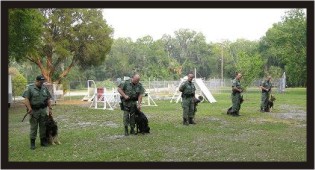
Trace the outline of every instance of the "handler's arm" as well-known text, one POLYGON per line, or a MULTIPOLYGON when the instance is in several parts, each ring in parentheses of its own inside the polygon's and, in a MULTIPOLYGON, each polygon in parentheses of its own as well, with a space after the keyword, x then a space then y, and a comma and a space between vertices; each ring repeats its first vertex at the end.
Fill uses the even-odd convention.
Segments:
POLYGON ((242 92, 242 89, 236 88, 238 87, 233 86, 232 89, 234 91, 242 92))
POLYGON ((260 86, 261 89, 265 91, 266 91, 270 90, 262 86, 260 86))
POLYGON ((27 108, 28 114, 31 114, 32 112, 32 110, 29 99, 27 98, 25 98, 24 103, 25 104, 27 108))
POLYGON ((121 96, 123 96, 125 100, 128 100, 130 97, 124 93, 124 92, 119 86, 118 88, 118 92, 119 92, 121 96))
POLYGON ((182 83, 179 88, 179 91, 182 92, 184 91, 185 83, 182 83))
POLYGON ((138 98, 138 109, 141 110, 141 109, 142 103, 141 105, 142 101, 142 95, 139 95, 138 98))
POLYGON ((48 98, 47 105, 49 109, 49 115, 52 115, 52 109, 51 102, 50 98, 48 98))

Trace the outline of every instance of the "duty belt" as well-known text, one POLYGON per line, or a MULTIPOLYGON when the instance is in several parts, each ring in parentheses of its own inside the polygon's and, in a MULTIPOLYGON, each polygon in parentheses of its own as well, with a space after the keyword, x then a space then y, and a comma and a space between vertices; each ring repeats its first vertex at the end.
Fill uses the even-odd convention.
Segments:
POLYGON ((182 95, 183 98, 190 98, 194 96, 194 94, 189 94, 191 95, 182 95))
POLYGON ((31 108, 34 110, 42 109, 47 107, 47 105, 43 104, 39 104, 41 105, 31 105, 31 108))

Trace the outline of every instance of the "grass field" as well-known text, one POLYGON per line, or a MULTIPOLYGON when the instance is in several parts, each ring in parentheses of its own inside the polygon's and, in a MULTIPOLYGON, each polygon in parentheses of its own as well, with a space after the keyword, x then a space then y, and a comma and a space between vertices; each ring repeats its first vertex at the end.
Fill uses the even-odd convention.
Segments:
POLYGON ((74 102, 65 101, 53 106, 54 117, 59 126, 59 138, 62 144, 48 147, 40 147, 38 138, 36 142, 36 150, 30 150, 29 131, 29 124, 27 118, 24 122, 20 122, 25 112, 25 107, 16 103, 9 111, 9 162, 31 162, 35 161, 46 162, 86 162, 122 162, 127 161, 180 162, 192 161, 199 162, 226 161, 249 162, 253 161, 276 162, 306 162, 306 88, 287 89, 285 94, 275 94, 276 100, 272 113, 259 113, 260 101, 260 93, 255 90, 244 94, 244 101, 240 112, 241 116, 235 117, 226 115, 226 109, 231 106, 230 93, 214 94, 217 103, 199 103, 196 115, 196 125, 182 126, 182 109, 180 103, 171 103, 167 101, 155 101, 159 107, 143 107, 142 111, 148 116, 151 133, 145 135, 139 134, 125 137, 122 122, 122 111, 117 109, 113 111, 89 108, 89 103, 80 101, 74 102))

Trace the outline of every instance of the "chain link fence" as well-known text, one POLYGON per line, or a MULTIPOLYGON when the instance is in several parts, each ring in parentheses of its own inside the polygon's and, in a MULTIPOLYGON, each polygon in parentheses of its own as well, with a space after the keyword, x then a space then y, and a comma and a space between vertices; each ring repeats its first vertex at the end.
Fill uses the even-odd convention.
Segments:
MULTIPOLYGON (((55 103, 59 100, 80 100, 87 96, 91 96, 101 88, 105 89, 105 92, 117 92, 118 81, 95 81, 95 84, 87 81, 70 81, 67 86, 60 84, 49 84, 45 83, 45 85, 49 90, 52 96, 52 99, 55 103)), ((153 99, 164 100, 170 100, 176 91, 177 92, 181 81, 177 81, 140 81, 146 90, 150 95, 153 99)), ((205 85, 209 90, 213 94, 229 93, 231 90, 232 79, 224 79, 222 82, 222 79, 211 79, 203 81, 205 85)), ((16 90, 16 86, 20 87, 22 84, 12 83, 13 88, 12 89, 13 98, 13 102, 23 100, 22 94, 16 94, 14 90, 16 90)), ((263 79, 253 81, 252 85, 248 88, 247 92, 254 91, 259 91, 259 86, 262 80, 263 79)), ((275 79, 272 81, 274 88, 274 92, 282 92, 278 87, 282 80, 281 78, 279 79, 275 79)), ((197 85, 196 94, 201 94, 200 90, 197 85)), ((24 90, 26 90, 29 85, 34 82, 28 82, 28 84, 24 90)))

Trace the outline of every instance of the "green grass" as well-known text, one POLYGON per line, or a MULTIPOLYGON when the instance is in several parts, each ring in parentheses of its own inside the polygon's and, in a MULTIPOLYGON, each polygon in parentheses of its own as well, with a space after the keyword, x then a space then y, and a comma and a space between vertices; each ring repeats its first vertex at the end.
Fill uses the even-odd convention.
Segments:
POLYGON ((151 129, 151 134, 123 136, 122 111, 117 109, 113 111, 88 108, 87 103, 83 106, 58 104, 54 108, 54 116, 59 126, 59 138, 62 144, 45 148, 39 146, 39 139, 36 140, 36 150, 29 150, 29 125, 27 118, 23 123, 21 120, 25 112, 25 106, 16 106, 9 109, 9 161, 18 162, 31 161, 54 162, 86 162, 94 161, 98 162, 135 161, 153 162, 192 161, 199 162, 226 161, 249 162, 253 161, 278 162, 288 161, 299 162, 306 162, 306 89, 288 89, 284 95, 275 93, 276 99, 273 113, 259 113, 260 95, 258 90, 247 91, 244 95, 245 100, 241 108, 240 117, 234 117, 226 115, 226 109, 231 106, 230 93, 214 94, 217 103, 199 103, 196 115, 196 125, 182 126, 182 109, 180 103, 171 103, 167 101, 155 101, 159 107, 143 107, 143 112, 147 115, 151 129))

